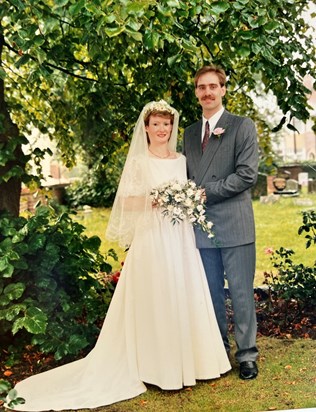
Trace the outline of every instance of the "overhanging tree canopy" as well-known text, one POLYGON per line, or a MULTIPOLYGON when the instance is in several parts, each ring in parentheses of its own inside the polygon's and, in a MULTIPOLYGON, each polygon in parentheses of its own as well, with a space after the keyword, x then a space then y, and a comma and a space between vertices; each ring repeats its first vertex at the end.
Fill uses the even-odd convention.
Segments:
MULTIPOLYGON (((20 150, 21 142, 12 131, 14 122, 19 130, 19 136, 27 136, 31 127, 37 127, 56 141, 67 165, 74 164, 78 147, 84 151, 88 163, 107 162, 112 152, 126 141, 141 107, 148 101, 165 97, 181 112, 182 127, 197 118, 199 112, 192 85, 192 77, 198 68, 209 62, 224 66, 230 77, 227 107, 241 113, 256 116, 250 93, 256 93, 258 82, 265 92, 272 90, 284 115, 283 124, 293 117, 305 121, 309 116, 305 89, 302 80, 306 74, 315 75, 315 48, 312 37, 301 14, 308 4, 308 0, 225 0, 221 1, 203 0, 182 1, 178 0, 7 0, 0 8, 0 49, 1 53, 0 108, 3 120, 0 132, 0 210, 8 207, 12 200, 3 202, 10 190, 13 181, 23 179, 26 158, 22 158, 20 150)), ((269 146, 268 133, 263 130, 261 136, 261 144, 264 149, 269 146)))

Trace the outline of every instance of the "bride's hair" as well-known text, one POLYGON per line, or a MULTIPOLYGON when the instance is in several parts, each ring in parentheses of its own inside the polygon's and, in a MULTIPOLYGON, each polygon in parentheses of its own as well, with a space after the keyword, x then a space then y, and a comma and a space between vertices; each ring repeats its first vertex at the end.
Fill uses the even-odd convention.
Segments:
POLYGON ((166 110, 161 111, 157 110, 154 110, 145 114, 144 120, 145 126, 148 126, 149 124, 150 117, 154 115, 159 116, 165 118, 167 118, 171 120, 171 124, 173 124, 174 118, 174 114, 173 114, 166 110))

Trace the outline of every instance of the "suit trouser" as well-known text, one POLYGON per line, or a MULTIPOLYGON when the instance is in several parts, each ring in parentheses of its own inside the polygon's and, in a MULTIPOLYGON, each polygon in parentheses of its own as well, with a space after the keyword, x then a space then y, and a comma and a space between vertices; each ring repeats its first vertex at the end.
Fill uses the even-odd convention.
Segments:
POLYGON ((255 243, 245 245, 225 248, 202 248, 200 251, 209 286, 217 320, 226 349, 229 351, 228 331, 224 289, 225 279, 227 279, 234 315, 235 341, 236 339, 237 350, 235 355, 238 362, 247 361, 255 361, 258 355, 256 344, 257 323, 256 316, 253 285, 255 269, 255 243))

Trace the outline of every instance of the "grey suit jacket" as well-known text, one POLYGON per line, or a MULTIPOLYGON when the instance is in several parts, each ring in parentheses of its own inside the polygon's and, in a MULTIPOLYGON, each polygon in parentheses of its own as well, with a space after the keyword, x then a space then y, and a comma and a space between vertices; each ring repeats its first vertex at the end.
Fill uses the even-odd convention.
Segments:
POLYGON ((202 120, 195 123, 185 129, 183 145, 183 153, 187 159, 188 178, 193 180, 199 185, 206 189, 207 201, 207 218, 214 223, 215 240, 209 239, 205 233, 198 229, 195 229, 197 248, 222 247, 232 247, 251 243, 255 241, 255 231, 254 218, 251 197, 251 187, 256 183, 258 171, 258 150, 257 135, 254 123, 251 119, 233 115, 225 110, 216 126, 226 130, 220 137, 212 135, 204 153, 201 148, 201 140, 202 120))

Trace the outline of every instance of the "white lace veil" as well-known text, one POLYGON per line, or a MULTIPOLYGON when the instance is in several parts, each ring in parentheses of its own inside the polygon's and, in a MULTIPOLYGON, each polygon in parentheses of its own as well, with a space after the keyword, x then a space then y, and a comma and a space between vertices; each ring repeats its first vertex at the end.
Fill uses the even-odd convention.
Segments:
POLYGON ((158 102, 150 102, 144 106, 135 126, 129 150, 116 194, 106 232, 106 237, 110 240, 118 242, 121 247, 126 248, 131 244, 135 231, 136 225, 138 230, 142 224, 145 229, 147 222, 146 216, 152 211, 151 202, 149 198, 149 194, 152 188, 150 184, 149 173, 149 159, 147 137, 144 120, 148 113, 152 112, 157 113, 167 111, 174 115, 173 127, 168 146, 170 151, 175 151, 176 149, 179 119, 179 113, 169 105, 163 99, 158 102))

